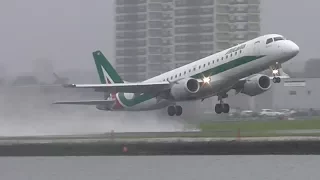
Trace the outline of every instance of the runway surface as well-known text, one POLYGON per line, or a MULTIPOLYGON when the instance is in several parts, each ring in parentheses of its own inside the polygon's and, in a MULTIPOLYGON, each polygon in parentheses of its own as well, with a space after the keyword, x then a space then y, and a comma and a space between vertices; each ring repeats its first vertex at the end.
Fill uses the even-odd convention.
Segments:
MULTIPOLYGON (((190 155, 248 154, 320 154, 320 139, 316 137, 301 137, 301 133, 295 134, 300 137, 250 138, 238 137, 238 133, 233 131, 215 131, 208 134, 189 128, 183 123, 177 122, 178 119, 171 119, 158 112, 131 113, 125 112, 111 112, 97 111, 93 106, 53 106, 49 103, 59 100, 101 99, 101 94, 84 91, 77 92, 61 89, 33 89, 8 88, 10 89, 1 89, 0 94, 1 103, 0 108, 0 156, 86 156, 109 155, 190 155), (229 137, 225 139, 222 134, 229 137), (185 132, 186 128, 190 131, 185 132)), ((254 132, 240 132, 246 135, 254 132)), ((199 121, 199 116, 193 120, 199 121)))
MULTIPOLYGON (((104 143, 113 142, 128 142, 126 143, 135 142, 168 142, 172 143, 177 142, 204 142, 233 141, 235 140, 240 141, 262 142, 271 141, 286 141, 290 142, 301 141, 320 141, 320 137, 316 136, 292 136, 270 137, 239 137, 235 135, 234 137, 203 137, 203 135, 200 131, 194 130, 196 131, 182 132, 130 132, 116 133, 112 132, 101 134, 94 134, 72 135, 60 135, 38 136, 16 136, 0 137, 0 145, 9 144, 48 144, 55 143, 85 143, 106 142, 104 143)), ((217 133, 221 133, 218 130, 217 133)))
POLYGON ((320 154, 320 137, 240 137, 231 137, 227 138, 217 137, 178 137, 186 134, 190 135, 200 133, 198 132, 179 132, 176 136, 168 137, 161 137, 159 133, 126 133, 78 135, 48 136, 11 137, 0 137, 0 156, 95 156, 138 155, 238 155, 249 154, 251 155, 258 154, 262 155, 267 154, 320 154), (148 138, 144 137, 148 134, 148 138))

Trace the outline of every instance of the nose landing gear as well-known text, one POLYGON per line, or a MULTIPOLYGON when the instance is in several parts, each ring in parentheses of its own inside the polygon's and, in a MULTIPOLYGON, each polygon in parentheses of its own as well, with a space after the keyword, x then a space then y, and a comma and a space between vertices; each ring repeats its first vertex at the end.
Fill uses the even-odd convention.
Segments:
POLYGON ((274 83, 279 83, 281 82, 281 78, 276 76, 281 76, 280 71, 281 65, 277 62, 276 61, 276 65, 270 67, 271 71, 272 71, 273 79, 272 79, 274 83))
POLYGON ((281 82, 281 78, 279 77, 273 77, 273 82, 276 83, 280 83, 281 82))

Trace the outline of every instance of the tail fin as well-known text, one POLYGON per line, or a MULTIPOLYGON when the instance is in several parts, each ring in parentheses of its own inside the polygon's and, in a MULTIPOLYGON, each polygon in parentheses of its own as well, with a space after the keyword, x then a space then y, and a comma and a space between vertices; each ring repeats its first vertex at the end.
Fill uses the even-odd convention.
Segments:
POLYGON ((53 84, 67 84, 69 80, 69 78, 63 77, 58 76, 56 73, 53 73, 54 78, 55 76, 55 82, 54 80, 53 84))
POLYGON ((116 71, 105 57, 102 52, 98 50, 98 51, 93 52, 93 55, 100 80, 102 84, 106 84, 107 82, 111 84, 118 83, 124 83, 124 82, 116 71), (105 74, 104 75, 104 70, 107 73, 105 74))
POLYGON ((61 79, 60 78, 57 74, 53 72, 53 76, 57 79, 61 79))

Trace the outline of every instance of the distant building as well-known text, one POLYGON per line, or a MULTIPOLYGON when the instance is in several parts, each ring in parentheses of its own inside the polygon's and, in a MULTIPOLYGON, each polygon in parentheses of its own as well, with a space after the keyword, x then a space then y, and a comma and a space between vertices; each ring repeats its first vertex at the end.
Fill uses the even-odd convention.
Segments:
POLYGON ((6 85, 5 84, 6 82, 4 78, 0 78, 0 86, 6 85))
POLYGON ((293 79, 283 80, 281 84, 277 84, 279 85, 273 87, 272 106, 274 109, 283 108, 306 109, 311 109, 309 108, 320 110, 320 97, 318 92, 320 92, 320 78, 299 78, 301 79, 296 78, 298 79, 293 79))
POLYGON ((30 76, 32 75, 28 76, 19 76, 13 81, 12 85, 17 86, 33 85, 35 85, 39 84, 39 83, 38 79, 34 76, 30 76))
POLYGON ((303 73, 305 78, 320 78, 320 70, 319 72, 320 64, 320 58, 311 58, 313 59, 309 59, 305 64, 304 73, 303 73))
POLYGON ((115 42, 116 47, 115 50, 115 57, 116 69, 123 78, 128 81, 138 81, 146 79, 147 53, 147 15, 147 0, 115 0, 115 14, 116 12, 115 21, 115 42))
POLYGON ((270 90, 262 94, 255 97, 250 97, 242 94, 234 95, 225 100, 229 103, 232 108, 239 108, 243 110, 249 109, 259 111, 264 108, 277 109, 297 109, 304 110, 312 108, 316 110, 320 110, 320 98, 317 93, 320 92, 320 78, 294 78, 290 79, 283 79, 281 83, 273 84, 270 90))
POLYGON ((289 70, 291 69, 285 68, 284 70, 290 77, 295 78, 320 78, 320 74, 319 70, 320 66, 320 58, 312 58, 308 60, 307 60, 304 67, 303 71, 297 72, 289 70))
POLYGON ((260 35, 260 0, 154 0, 115 0, 115 31, 116 35, 115 39, 116 43, 115 54, 116 69, 123 78, 128 81, 141 81, 152 77, 174 68, 179 67, 186 64, 250 39, 252 39, 260 35))

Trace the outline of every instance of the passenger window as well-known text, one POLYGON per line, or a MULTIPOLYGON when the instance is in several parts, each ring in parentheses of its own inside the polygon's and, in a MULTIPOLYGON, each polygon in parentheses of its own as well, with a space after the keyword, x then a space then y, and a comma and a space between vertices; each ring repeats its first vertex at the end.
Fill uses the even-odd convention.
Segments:
POLYGON ((274 41, 272 40, 274 39, 270 38, 266 41, 266 44, 268 44, 272 42, 274 41))
POLYGON ((230 57, 232 57, 232 53, 231 52, 230 57))
POLYGON ((171 81, 173 78, 173 76, 171 76, 171 81))
POLYGON ((177 75, 175 75, 175 78, 177 78, 177 75))
POLYGON ((196 68, 194 68, 194 71, 196 71, 196 68))
POLYGON ((184 71, 184 74, 186 74, 186 71, 184 71))
POLYGON ((181 76, 181 73, 178 75, 181 76))
POLYGON ((228 54, 226 57, 227 60, 228 56, 228 54))
POLYGON ((191 72, 191 69, 189 69, 189 72, 191 72))
POLYGON ((199 66, 199 70, 201 67, 202 66, 199 66))
POLYGON ((242 50, 240 50, 240 53, 242 53, 242 50))
POLYGON ((235 52, 235 55, 237 55, 237 52, 235 52))
POLYGON ((208 62, 208 65, 210 65, 210 62, 208 62))
POLYGON ((212 64, 214 64, 214 60, 213 59, 212 64))
POLYGON ((205 67, 205 64, 202 66, 205 67))

